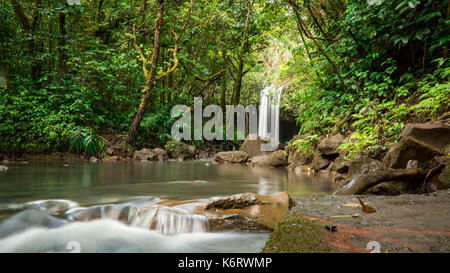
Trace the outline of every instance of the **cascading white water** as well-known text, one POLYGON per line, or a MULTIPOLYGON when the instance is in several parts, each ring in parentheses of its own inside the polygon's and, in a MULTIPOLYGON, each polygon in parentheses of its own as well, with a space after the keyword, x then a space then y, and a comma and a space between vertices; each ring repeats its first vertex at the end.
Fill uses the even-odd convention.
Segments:
POLYGON ((202 215, 197 215, 190 213, 184 209, 159 205, 154 204, 158 198, 154 200, 140 203, 134 202, 119 204, 98 205, 87 207, 75 207, 68 210, 64 214, 69 221, 90 221, 96 219, 107 219, 120 221, 131 226, 154 230, 162 234, 176 234, 183 233, 204 232, 208 231, 209 226, 207 218, 202 215))
POLYGON ((265 87, 260 94, 261 97, 260 100, 259 119, 258 134, 262 139, 279 141, 279 106, 282 89, 282 86, 278 87, 274 85, 270 85, 265 87))
POLYGON ((208 231, 208 221, 206 217, 202 215, 197 215, 189 214, 183 210, 164 206, 157 205, 149 208, 142 208, 134 207, 130 209, 128 221, 131 226, 145 228, 155 230, 163 234, 177 234, 181 233, 204 232, 208 231))

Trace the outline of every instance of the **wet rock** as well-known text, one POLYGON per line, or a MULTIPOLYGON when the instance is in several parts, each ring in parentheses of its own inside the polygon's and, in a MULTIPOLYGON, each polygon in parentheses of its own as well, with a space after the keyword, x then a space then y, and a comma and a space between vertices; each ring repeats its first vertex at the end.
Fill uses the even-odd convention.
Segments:
POLYGON ((5 237, 13 233, 17 233, 30 227, 35 227, 56 228, 65 225, 67 221, 59 219, 50 215, 48 211, 44 211, 32 209, 28 209, 18 213, 14 215, 6 221, 0 223, 0 238, 5 237))
POLYGON ((209 225, 210 231, 214 231, 219 232, 224 231, 247 232, 270 232, 274 229, 267 226, 257 222, 247 217, 240 215, 235 214, 233 215, 227 215, 220 217, 212 218, 208 219, 209 221, 209 225))
POLYGON ((262 250, 263 253, 306 253, 331 252, 334 250, 330 245, 326 237, 326 229, 324 229, 322 223, 318 224, 301 216, 300 214, 293 214, 290 212, 271 234, 262 250))
POLYGON ((235 163, 244 163, 246 162, 248 158, 248 154, 242 151, 227 151, 225 152, 220 152, 215 155, 214 160, 220 163, 226 163, 224 162, 235 163))
POLYGON ((158 161, 164 161, 168 160, 168 152, 165 150, 160 148, 156 148, 152 150, 153 152, 156 156, 158 161))
POLYGON ((217 149, 210 149, 206 148, 208 149, 202 149, 197 152, 196 151, 195 159, 210 159, 214 158, 215 154, 221 151, 217 149))
MULTIPOLYGON (((295 169, 296 167, 300 167, 309 164, 313 160, 314 156, 315 155, 311 152, 306 152, 306 153, 298 151, 287 146, 285 150, 288 154, 288 164, 289 164, 288 168, 291 169, 295 169)), ((312 135, 310 134, 304 134, 302 135, 297 135, 292 138, 291 142, 294 141, 304 139, 312 135)))
POLYGON ((168 152, 163 149, 159 148, 152 149, 144 148, 141 150, 135 151, 133 156, 133 160, 138 161, 154 161, 158 160, 159 161, 163 161, 168 160, 168 152))
POLYGON ((249 134, 246 138, 243 144, 240 148, 239 151, 241 151, 247 153, 250 158, 257 156, 270 154, 270 152, 262 151, 261 146, 262 144, 266 144, 267 142, 263 140, 258 136, 249 134), (249 139, 254 137, 254 140, 249 139))
POLYGON ((294 152, 290 151, 288 157, 288 161, 290 165, 289 168, 293 168, 311 163, 314 157, 314 155, 310 153, 301 153, 297 151, 294 152))
POLYGON ((367 172, 376 171, 382 169, 384 169, 380 161, 377 160, 369 157, 359 157, 361 158, 356 158, 349 161, 348 164, 348 178, 352 178, 357 175, 363 175, 369 173, 367 172))
POLYGON ((53 215, 59 215, 70 209, 78 206, 78 203, 74 202, 70 200, 58 199, 51 199, 47 200, 41 200, 29 202, 24 204, 20 209, 30 209, 34 210, 45 211, 53 215))
POLYGON ((287 164, 287 158, 284 150, 280 150, 272 153, 268 156, 256 163, 255 166, 260 167, 279 167, 286 166, 287 164))
POLYGON ((450 144, 450 123, 447 119, 435 122, 430 122, 422 124, 408 124, 402 132, 400 141, 397 144, 393 145, 382 161, 384 165, 391 168, 406 168, 407 162, 410 160, 417 160, 421 163, 431 159, 437 155, 447 155, 450 144))
POLYGON ((446 166, 442 172, 439 177, 440 182, 439 189, 443 189, 450 188, 450 157, 448 160, 447 158, 446 166))
POLYGON ((421 169, 378 169, 362 174, 354 175, 347 184, 335 191, 332 195, 343 195, 360 194, 369 189, 383 182, 390 181, 397 181, 401 182, 406 181, 412 185, 419 183, 425 179, 425 172, 421 169))
POLYGON ((140 150, 134 152, 133 159, 133 160, 138 161, 150 161, 155 160, 157 159, 157 155, 153 152, 153 150, 146 148, 144 148, 140 150))
POLYGON ((249 207, 249 206, 261 204, 261 200, 258 200, 255 194, 251 193, 245 193, 243 194, 238 194, 222 198, 218 200, 214 201, 211 202, 207 204, 205 210, 220 209, 241 209, 249 207))
POLYGON ((345 138, 342 134, 338 133, 338 134, 333 135, 325 139, 320 143, 319 144, 317 148, 322 155, 330 156, 334 155, 338 155, 339 153, 337 149, 344 139, 345 138))
POLYGON ((394 196, 399 195, 407 192, 408 188, 407 183, 403 182, 399 181, 401 182, 384 182, 377 185, 371 188, 362 193, 365 194, 383 195, 394 196))
POLYGON ((99 159, 95 157, 90 157, 89 161, 95 163, 99 161, 99 159))
POLYGON ((194 146, 188 145, 182 142, 171 140, 173 141, 168 141, 166 145, 165 144, 165 148, 170 156, 170 157, 183 160, 186 159, 192 159, 194 156, 196 151, 194 146))
POLYGON ((110 148, 109 146, 106 150, 106 154, 111 156, 112 155, 114 154, 114 148, 110 146, 110 148))
POLYGON ((298 151, 288 151, 288 164, 289 164, 288 168, 290 169, 294 169, 297 167, 306 165, 312 162, 313 158, 314 158, 314 154, 310 153, 302 153, 298 151))
MULTIPOLYGON (((269 195, 261 195, 250 193, 239 194, 218 199, 207 204, 204 208, 205 213, 211 216, 209 218, 219 218, 218 225, 232 227, 232 230, 238 230, 237 226, 244 224, 249 224, 250 220, 261 225, 250 224, 255 229, 259 229, 262 225, 272 230, 283 218, 287 213, 291 207, 295 206, 295 201, 292 200, 286 192, 282 192, 269 195), (238 215, 242 217, 236 217, 224 218, 224 216, 229 216, 232 215, 238 215), (234 223, 230 223, 233 221, 237 221, 234 223)), ((240 227, 244 229, 249 227, 240 227)))
POLYGON ((337 157, 339 158, 336 158, 331 169, 334 171, 335 171, 342 174, 345 173, 346 173, 350 170, 349 169, 351 162, 348 160, 343 159, 342 157, 337 157))
POLYGON ((270 156, 268 155, 258 155, 260 156, 255 156, 251 158, 249 158, 247 164, 251 166, 255 166, 259 163, 265 161, 270 156))
POLYGON ((110 161, 120 161, 120 157, 118 156, 111 156, 106 158, 105 159, 105 160, 110 161))
POLYGON ((311 168, 315 170, 316 171, 318 171, 326 168, 331 162, 330 160, 324 157, 318 153, 316 153, 311 163, 311 168))
POLYGON ((0 171, 4 171, 8 170, 8 167, 3 165, 0 165, 0 171))
POLYGON ((344 174, 334 171, 330 171, 329 174, 329 179, 334 182, 339 184, 344 181, 346 180, 347 176, 348 175, 344 174))

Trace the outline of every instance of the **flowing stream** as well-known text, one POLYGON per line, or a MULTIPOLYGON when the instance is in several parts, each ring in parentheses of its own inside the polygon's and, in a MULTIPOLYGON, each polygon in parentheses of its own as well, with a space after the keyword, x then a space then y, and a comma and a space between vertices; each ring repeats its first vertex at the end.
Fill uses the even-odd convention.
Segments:
POLYGON ((333 187, 326 178, 301 173, 289 172, 284 169, 263 169, 237 165, 218 165, 211 161, 171 161, 167 162, 114 162, 80 163, 45 162, 37 163, 9 163, 7 171, 0 172, 0 252, 71 252, 76 245, 81 252, 257 252, 262 248, 269 234, 260 234, 229 232, 208 232, 208 222, 205 216, 195 214, 195 209, 198 204, 210 201, 217 197, 246 192, 265 194, 286 191, 294 198, 304 195, 325 194, 332 192, 333 187))

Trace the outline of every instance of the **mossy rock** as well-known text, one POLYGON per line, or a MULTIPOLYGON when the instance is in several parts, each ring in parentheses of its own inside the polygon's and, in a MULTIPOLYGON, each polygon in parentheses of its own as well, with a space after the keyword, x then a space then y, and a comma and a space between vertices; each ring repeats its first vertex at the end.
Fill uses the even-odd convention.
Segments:
POLYGON ((168 141, 165 146, 165 148, 168 152, 171 157, 180 159, 193 158, 195 153, 195 147, 186 144, 182 142, 176 141, 168 141))
POLYGON ((264 253, 325 253, 332 252, 332 248, 325 240, 325 233, 327 232, 325 228, 307 219, 294 215, 290 215, 285 218, 275 229, 270 236, 262 251, 264 253))

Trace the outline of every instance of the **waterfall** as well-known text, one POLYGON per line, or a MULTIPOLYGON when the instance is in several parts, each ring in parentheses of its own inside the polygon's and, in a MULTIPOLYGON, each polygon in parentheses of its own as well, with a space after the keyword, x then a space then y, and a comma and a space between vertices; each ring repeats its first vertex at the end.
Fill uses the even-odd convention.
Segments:
POLYGON ((163 234, 177 234, 181 233, 204 232, 208 231, 208 221, 206 217, 202 215, 195 215, 189 214, 183 210, 164 206, 157 205, 149 208, 141 208, 135 207, 130 210, 128 223, 132 226, 155 230, 163 234))
POLYGON ((276 143, 278 146, 279 140, 279 106, 282 89, 282 86, 278 87, 274 85, 270 85, 265 87, 260 94, 261 97, 260 100, 259 119, 258 134, 262 139, 269 140, 274 144, 276 143))

